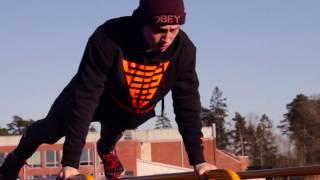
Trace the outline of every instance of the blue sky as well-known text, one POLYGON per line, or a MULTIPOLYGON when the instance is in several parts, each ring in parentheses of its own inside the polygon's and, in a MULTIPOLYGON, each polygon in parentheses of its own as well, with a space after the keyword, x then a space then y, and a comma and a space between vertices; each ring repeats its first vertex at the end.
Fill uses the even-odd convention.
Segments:
MULTIPOLYGON (((193 0, 186 0, 187 21, 183 28, 197 46, 197 69, 200 82, 200 91, 202 104, 207 107, 213 88, 218 85, 227 99, 229 114, 228 119, 232 118, 236 111, 245 116, 253 112, 258 115, 267 114, 277 124, 286 111, 286 104, 292 101, 296 94, 301 93, 308 95, 320 94, 320 85, 319 81, 320 73, 320 25, 319 21, 320 13, 320 0, 278 0, 256 1, 243 0, 239 1, 193 0)), ((42 1, 38 0, 20 1, 0 1, 0 126, 4 127, 6 123, 10 122, 15 114, 27 119, 40 119, 45 116, 54 100, 75 73, 82 55, 86 41, 95 28, 110 18, 130 14, 137 5, 139 0, 103 1, 80 1, 72 0, 42 1)), ((171 96, 166 96, 166 111, 173 120, 171 96)), ((153 128, 154 121, 152 119, 141 128, 153 128)))

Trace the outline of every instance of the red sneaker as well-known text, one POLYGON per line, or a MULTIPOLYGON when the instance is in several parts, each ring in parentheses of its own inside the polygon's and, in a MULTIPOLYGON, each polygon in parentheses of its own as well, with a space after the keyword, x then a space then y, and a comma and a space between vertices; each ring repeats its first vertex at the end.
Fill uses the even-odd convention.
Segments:
POLYGON ((105 175, 107 179, 118 179, 123 172, 124 172, 124 168, 123 166, 118 158, 117 154, 115 150, 111 150, 113 151, 108 152, 105 154, 98 153, 100 157, 102 160, 104 167, 105 175))

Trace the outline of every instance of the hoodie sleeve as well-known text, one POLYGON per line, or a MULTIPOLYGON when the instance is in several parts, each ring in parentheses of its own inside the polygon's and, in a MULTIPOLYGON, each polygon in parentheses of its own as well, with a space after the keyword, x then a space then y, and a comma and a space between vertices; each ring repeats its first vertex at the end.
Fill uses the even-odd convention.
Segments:
POLYGON ((176 81, 174 86, 172 90, 173 104, 179 131, 182 136, 186 150, 188 154, 190 164, 195 165, 204 162, 203 147, 201 138, 203 137, 201 130, 202 126, 200 120, 200 109, 201 111, 200 96, 198 90, 199 83, 195 69, 196 59, 196 49, 193 45, 185 46, 179 59, 178 72, 176 81))
POLYGON ((91 39, 89 39, 77 73, 69 85, 69 91, 68 98, 70 102, 61 109, 65 113, 61 116, 68 121, 66 131, 65 142, 63 146, 63 150, 62 165, 78 168, 81 155, 85 142, 91 120, 99 102, 100 97, 104 90, 105 84, 107 80, 108 68, 108 62, 111 61, 110 57, 106 57, 99 45, 99 44, 91 39))

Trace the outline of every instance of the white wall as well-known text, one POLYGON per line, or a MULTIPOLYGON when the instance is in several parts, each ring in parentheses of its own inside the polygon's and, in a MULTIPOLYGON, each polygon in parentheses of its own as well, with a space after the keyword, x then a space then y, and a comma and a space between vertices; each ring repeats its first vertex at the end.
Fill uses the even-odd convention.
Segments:
POLYGON ((170 165, 159 163, 151 162, 149 161, 137 160, 137 176, 151 175, 158 174, 171 173, 175 173, 184 172, 193 171, 193 169, 179 167, 177 166, 170 165))

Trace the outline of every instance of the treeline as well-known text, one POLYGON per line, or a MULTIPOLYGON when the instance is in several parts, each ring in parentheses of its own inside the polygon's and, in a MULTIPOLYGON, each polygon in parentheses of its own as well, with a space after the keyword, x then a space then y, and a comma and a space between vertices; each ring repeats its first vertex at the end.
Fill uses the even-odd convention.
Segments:
MULTIPOLYGON (((6 125, 8 127, 1 127, 0 125, 0 136, 7 136, 16 135, 20 135, 24 132, 25 128, 26 128, 35 122, 34 120, 30 119, 24 119, 19 116, 15 115, 13 118, 12 122, 11 122, 6 125)), ((90 132, 96 132, 96 129, 92 124, 89 129, 90 132)))
POLYGON ((314 164, 320 162, 320 98, 315 96, 313 97, 308 97, 302 94, 298 94, 292 102, 287 105, 288 112, 284 115, 285 119, 280 122, 281 125, 277 126, 280 128, 283 135, 287 135, 290 139, 291 142, 295 145, 296 159, 300 165, 309 164, 314 164))
POLYGON ((287 106, 288 113, 284 114, 284 119, 277 122, 269 118, 267 114, 258 115, 252 114, 246 117, 237 112, 227 121, 228 112, 226 99, 220 89, 217 86, 213 91, 208 108, 202 107, 201 119, 204 126, 210 126, 214 123, 216 127, 216 133, 217 145, 219 149, 239 155, 249 156, 250 162, 250 166, 266 168, 271 167, 282 167, 313 164, 320 163, 320 100, 319 96, 308 97, 302 94, 297 95, 287 106), (272 123, 278 123, 277 127, 272 123), (274 133, 277 129, 279 133, 274 133))
POLYGON ((4 128, 0 127, 0 136, 15 135, 19 135, 23 133, 24 129, 36 121, 33 120, 31 119, 26 120, 18 116, 13 116, 13 119, 11 123, 8 123, 6 128, 4 128))

